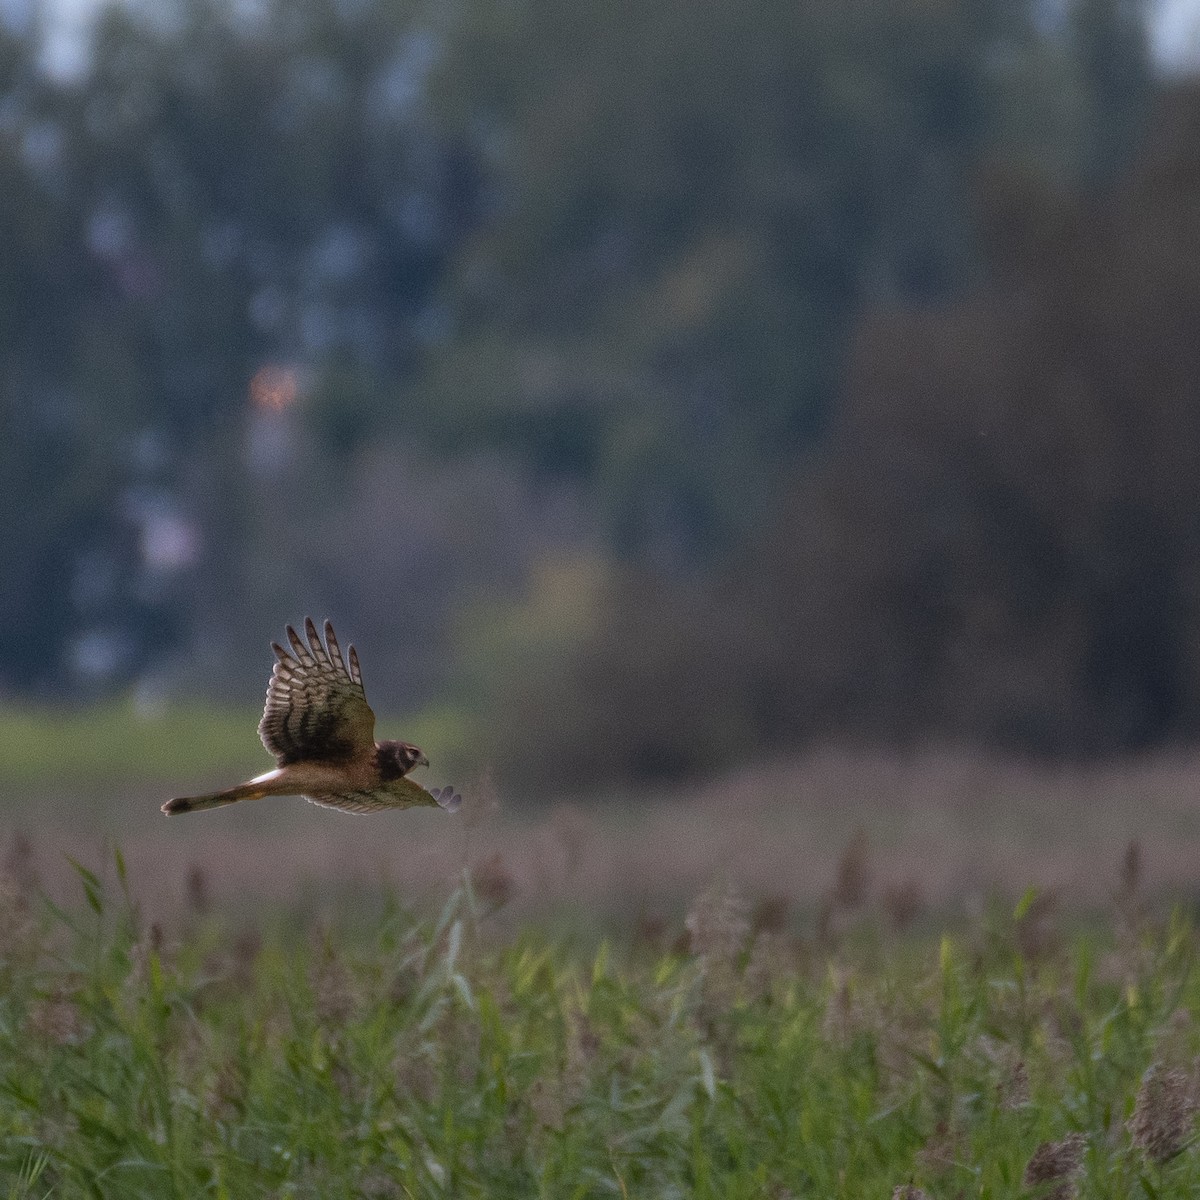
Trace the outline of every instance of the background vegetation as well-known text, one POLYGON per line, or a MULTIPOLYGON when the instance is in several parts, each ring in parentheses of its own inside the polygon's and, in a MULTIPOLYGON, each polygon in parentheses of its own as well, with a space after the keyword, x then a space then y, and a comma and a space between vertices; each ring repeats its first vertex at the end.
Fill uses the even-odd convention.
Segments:
POLYGON ((251 708, 262 688, 262 648, 288 618, 330 614, 360 644, 372 697, 391 712, 436 706, 521 793, 698 773, 849 732, 896 743, 940 735, 1050 754, 1096 754, 1187 738, 1197 719, 1195 408, 1200 103, 1187 80, 1156 78, 1147 54, 1147 6, 1119 0, 821 5, 723 3, 467 4, 179 1, 169 6, 104 5, 79 69, 55 67, 37 19, 0 26, 0 211, 8 248, 0 268, 0 497, 14 518, 0 529, 0 689, 16 704, 135 693, 139 711, 200 696, 251 708))
POLYGON ((1191 924, 1200 829, 1191 742, 1200 716, 1200 514, 1193 475, 1200 453, 1200 89, 1149 58, 1150 0, 863 0, 853 3, 592 0, 183 0, 100 4, 78 60, 57 54, 46 7, 0 2, 0 1129, 0 1193, 11 1197, 486 1196, 1168 1198, 1197 1192, 1197 936, 1191 924), (309 611, 358 644, 382 728, 420 743, 465 805, 356 819, 281 800, 168 823, 157 806, 263 768, 253 731, 274 637, 309 611))

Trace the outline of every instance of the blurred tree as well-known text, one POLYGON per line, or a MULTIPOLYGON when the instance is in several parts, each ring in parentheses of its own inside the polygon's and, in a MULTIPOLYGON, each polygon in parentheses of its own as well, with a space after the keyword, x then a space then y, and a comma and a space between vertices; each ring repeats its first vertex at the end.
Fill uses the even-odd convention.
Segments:
POLYGON ((1146 107, 1152 93, 1151 67, 1148 53, 1147 28, 1156 13, 1147 0, 1078 0, 1069 7, 1077 59, 1087 92, 1086 129, 1082 147, 1084 177, 1094 183, 1111 181, 1129 159, 1145 119, 1146 107))
POLYGON ((546 745, 554 746, 555 786, 596 772, 602 710, 605 776, 706 769, 731 757, 849 727, 917 737, 961 705, 959 730, 1044 746, 1083 743, 1081 694, 1067 683, 1047 688, 1053 656, 1015 620, 987 635, 1009 639, 1009 666, 994 673, 995 700, 972 699, 972 651, 947 648, 947 628, 963 605, 979 606, 984 629, 995 590, 1033 588, 1022 553, 1040 554, 1041 524, 1002 490, 976 513, 975 465, 946 463, 930 410, 956 430, 1030 352, 971 313, 1000 303, 971 301, 952 317, 928 317, 994 281, 1020 296, 1034 267, 1051 275, 1083 231, 1098 185, 1124 169, 1150 88, 1142 28, 1124 4, 1087 4, 1046 28, 1041 10, 986 4, 775 7, 752 29, 733 5, 657 7, 652 18, 615 3, 577 10, 510 9, 463 44, 461 74, 490 79, 500 157, 500 209, 471 242, 455 281, 459 336, 433 358, 420 393, 451 425, 432 434, 456 445, 501 442, 542 469, 541 446, 598 496, 610 544, 636 566, 616 574, 595 605, 595 619, 547 678, 535 671, 514 679, 498 722, 496 756, 516 779, 547 781, 546 745), (792 494, 762 528, 780 477, 792 474, 792 494), (848 350, 855 367, 841 412, 832 408, 848 350), (880 373, 877 399, 865 410, 866 356, 880 373), (911 549, 916 528, 941 547, 927 558, 911 549), (715 578, 678 570, 717 558, 715 578), (892 325, 875 315, 851 337, 862 311, 895 313, 892 325), (985 549, 992 536, 1012 554, 994 562, 985 549), (1046 687, 1040 716, 1032 688, 1046 687))
POLYGON ((611 0, 591 5, 476 6, 465 20, 433 85, 466 122, 495 130, 497 209, 461 261, 450 300, 460 336, 432 356, 422 389, 440 437, 454 446, 505 439, 537 470, 548 453, 602 497, 616 547, 645 561, 703 562, 744 534, 767 497, 780 464, 822 428, 848 322, 865 289, 882 285, 940 291, 961 279, 970 255, 955 188, 986 130, 988 80, 983 65, 993 19, 986 6, 868 5, 849 9, 769 3, 748 23, 743 8, 724 0, 644 6, 611 0), (927 199, 920 234, 899 219, 927 199))
MULTIPOLYGON (((1023 696, 1019 668, 1045 684, 1048 638, 1029 634, 1035 609, 1050 628, 1071 606, 1042 599, 1060 554, 1062 510, 989 460, 930 448, 963 440, 962 421, 1000 420, 1015 395, 1034 395, 1070 426, 1096 393, 1042 349, 1039 330, 1084 354, 1088 321, 1134 341, 1109 293, 1087 243, 1098 211, 1130 294, 1161 276, 1123 240, 1175 220, 1128 197, 1110 209, 1100 189, 1123 181, 1150 91, 1140 7, 1116 0, 1058 6, 917 0, 811 5, 765 0, 751 22, 733 0, 432 5, 321 0, 105 7, 84 77, 56 84, 40 73, 33 41, 0 35, 0 207, 11 249, 0 261, 0 491, 30 517, 4 528, 2 687, 60 689, 86 672, 100 685, 139 675, 186 642, 196 679, 220 680, 297 606, 359 620, 389 704, 437 691, 454 629, 483 649, 475 702, 543 729, 574 779, 587 776, 596 706, 613 714, 626 773, 689 771, 848 720, 888 730, 940 723, 975 678, 967 666, 988 638, 1011 640, 1008 695, 1023 696), (585 620, 546 631, 547 657, 521 639, 545 626, 545 563, 599 562, 585 620)), ((1075 721, 1079 662, 1114 696, 1133 667, 1105 682, 1138 580, 1172 577, 1170 564, 1130 570, 1129 547, 1163 525, 1163 495, 1132 495, 1087 528, 1112 563, 1083 658, 1067 656, 1032 736, 1075 721)), ((1185 711, 1190 683, 1163 671, 1143 688, 1167 714, 1185 711)), ((964 727, 1008 729, 987 697, 959 705, 964 727)), ((1160 321, 1184 320, 1163 298, 1160 321)))
MULTIPOLYGON (((95 276, 80 243, 76 209, 72 208, 63 102, 33 68, 34 41, 0 31, 0 222, 5 230, 5 251, 0 264, 0 414, 0 491, 8 518, 0 526, 0 685, 42 692, 70 675, 80 629, 76 597, 101 615, 101 629, 129 581, 121 553, 108 558, 104 548, 123 542, 124 523, 117 508, 117 477, 123 436, 129 431, 119 412, 108 422, 90 410, 79 388, 70 349, 80 336, 79 310, 66 301, 91 287, 95 276)), ((107 642, 92 653, 121 655, 119 642, 107 642)))
MULTIPOLYGON (((310 0, 240 8, 215 0, 184 0, 153 8, 112 5, 101 10, 84 77, 56 84, 39 73, 34 40, 0 39, 0 212, 13 247, 0 263, 0 334, 9 350, 0 372, 5 418, 0 488, 37 517, 4 532, 10 564, 2 605, 20 636, 18 652, 0 657, 0 686, 77 684, 80 645, 98 686, 128 679, 170 648, 182 632, 241 627, 260 601, 248 563, 271 554, 271 537, 246 544, 259 522, 243 508, 256 497, 245 476, 263 466, 251 440, 275 436, 246 416, 256 371, 272 362, 306 379, 330 364, 329 380, 313 389, 312 420, 335 453, 350 454, 393 413, 361 404, 371 381, 409 372, 443 264, 474 216, 478 183, 469 148, 441 135, 420 94, 436 41, 417 7, 310 0)), ((295 583, 297 571, 283 564, 280 581, 295 583)))
POLYGON ((1033 190, 997 198, 986 223, 999 267, 992 287, 944 312, 880 314, 861 329, 842 413, 819 475, 798 483, 791 503, 761 543, 760 570, 744 593, 762 641, 752 659, 780 702, 782 741, 849 724, 884 736, 947 734, 1049 752, 1095 752, 1140 746, 1192 732, 1200 715, 1200 668, 1195 631, 1200 624, 1200 507, 1193 480, 1200 449, 1200 414, 1193 399, 1200 355, 1200 91, 1181 88, 1163 98, 1154 116, 1155 134, 1130 178, 1105 200, 1084 202, 1033 190))
POLYGON ((1089 129, 1132 129, 1145 88, 1143 33, 1120 0, 1090 2, 1061 32, 1040 30, 1037 9, 992 2, 808 5, 771 0, 747 23, 743 6, 724 0, 670 0, 651 9, 622 0, 568 6, 535 3, 468 8, 433 81, 434 95, 464 126, 492 132, 496 208, 461 257, 448 298, 458 336, 432 352, 419 391, 435 439, 449 447, 502 441, 538 471, 549 454, 598 495, 615 548, 643 564, 707 564, 751 531, 795 454, 820 436, 830 412, 852 322, 864 302, 941 300, 978 276, 981 261, 969 213, 976 170, 998 147, 1014 159, 1051 155, 1082 168, 1080 105, 1088 107, 1089 129), (1027 84, 1038 71, 1046 84, 1030 98, 1027 84))

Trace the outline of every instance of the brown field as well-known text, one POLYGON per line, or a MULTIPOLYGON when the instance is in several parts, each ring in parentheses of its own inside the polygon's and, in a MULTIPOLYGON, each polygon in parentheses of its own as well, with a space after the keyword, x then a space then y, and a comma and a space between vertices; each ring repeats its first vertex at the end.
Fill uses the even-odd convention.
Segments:
POLYGON ((83 795, 78 789, 26 792, 0 807, 0 837, 27 854, 53 893, 72 884, 68 854, 99 870, 111 861, 110 843, 121 845, 140 902, 163 913, 200 898, 221 908, 318 902, 387 885, 415 901, 441 894, 467 865, 508 903, 507 920, 575 909, 586 917, 625 920, 673 914, 714 880, 732 885, 752 899, 771 898, 801 912, 814 912, 836 884, 840 860, 859 832, 852 885, 873 901, 898 894, 937 911, 971 913, 991 894, 1017 895, 1030 885, 1056 889, 1069 907, 1090 908, 1112 895, 1130 841, 1140 844, 1143 888, 1188 899, 1200 883, 1200 758, 1166 755, 1089 768, 1059 769, 944 749, 902 755, 831 750, 735 772, 701 786, 528 808, 481 782, 466 786, 464 810, 452 818, 437 810, 351 817, 285 798, 169 820, 157 811, 171 785, 83 795))

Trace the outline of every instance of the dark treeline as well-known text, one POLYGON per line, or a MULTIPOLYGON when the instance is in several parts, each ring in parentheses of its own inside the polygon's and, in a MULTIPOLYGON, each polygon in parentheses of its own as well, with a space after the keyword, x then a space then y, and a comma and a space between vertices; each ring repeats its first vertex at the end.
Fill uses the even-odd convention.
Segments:
POLYGON ((1052 753, 1096 753, 1189 735, 1200 714, 1200 508, 1191 479, 1200 456, 1200 100, 1152 79, 1139 5, 1097 0, 1061 6, 880 0, 851 5, 733 2, 408 5, 289 0, 249 7, 190 0, 147 16, 105 10, 84 75, 63 82, 45 74, 33 34, 0 37, 0 398, 0 494, 13 518, 2 525, 0 689, 48 698, 163 685, 245 700, 259 693, 263 641, 306 610, 334 615, 370 653, 369 686, 382 707, 439 703, 465 720, 501 774, 543 787, 687 772, 849 731, 883 739, 955 736, 1052 753))

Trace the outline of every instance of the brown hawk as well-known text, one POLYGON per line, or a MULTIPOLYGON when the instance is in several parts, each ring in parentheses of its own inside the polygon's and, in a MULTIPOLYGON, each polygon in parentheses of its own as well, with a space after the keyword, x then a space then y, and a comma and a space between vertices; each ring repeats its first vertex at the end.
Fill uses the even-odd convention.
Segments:
POLYGON ((344 660, 331 624, 325 621, 323 643, 311 618, 305 618, 307 645, 289 624, 286 630, 291 652, 272 642, 276 659, 258 732, 264 745, 276 757, 279 767, 238 786, 204 795, 171 799, 161 809, 169 815, 199 811, 272 795, 302 795, 312 803, 353 813, 367 813, 386 809, 436 805, 453 813, 462 799, 451 787, 428 790, 407 777, 412 768, 429 764, 422 750, 404 741, 374 741, 375 715, 366 700, 357 653, 352 645, 348 649, 348 663, 344 660))

